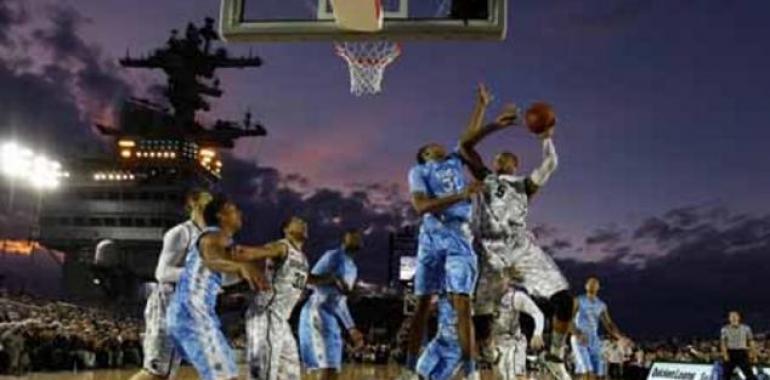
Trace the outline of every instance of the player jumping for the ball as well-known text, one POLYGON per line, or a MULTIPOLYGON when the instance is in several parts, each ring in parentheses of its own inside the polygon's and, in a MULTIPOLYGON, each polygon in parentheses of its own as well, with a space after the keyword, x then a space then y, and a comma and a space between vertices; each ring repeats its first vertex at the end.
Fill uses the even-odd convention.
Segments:
POLYGON ((195 189, 188 192, 185 198, 185 208, 189 215, 188 220, 175 226, 164 234, 162 247, 155 273, 158 284, 148 298, 144 314, 145 320, 145 333, 143 339, 143 347, 144 357, 142 370, 134 375, 130 380, 169 379, 174 378, 181 362, 181 356, 176 350, 166 328, 166 313, 168 305, 184 269, 185 258, 189 249, 197 240, 205 225, 203 214, 203 210, 212 197, 207 191, 195 189))
POLYGON ((495 156, 492 170, 488 169, 475 148, 480 141, 491 134, 516 124, 518 111, 515 106, 509 104, 494 122, 482 127, 483 111, 491 98, 483 84, 479 90, 478 112, 462 139, 460 151, 475 178, 484 182, 484 189, 477 202, 474 212, 478 238, 482 249, 482 272, 477 291, 476 311, 482 321, 481 325, 489 326, 494 308, 500 298, 500 289, 505 289, 509 280, 506 272, 513 270, 522 278, 521 284, 533 296, 549 300, 554 310, 552 325, 550 351, 546 358, 553 373, 559 373, 558 377, 567 377, 563 365, 562 353, 573 315, 573 298, 569 290, 569 284, 551 257, 535 244, 535 239, 527 229, 526 220, 530 200, 548 180, 557 167, 558 161, 552 138, 554 120, 549 123, 541 111, 548 106, 538 102, 525 113, 526 121, 531 130, 543 129, 538 136, 542 140, 543 162, 527 176, 516 175, 519 164, 518 156, 508 151, 503 151, 495 156))
POLYGON ((602 349, 602 343, 599 333, 599 324, 601 323, 612 337, 622 342, 631 342, 620 331, 611 318, 607 306, 598 296, 600 282, 597 277, 591 276, 586 282, 585 287, 586 293, 576 298, 576 311, 574 324, 575 328, 571 338, 572 351, 574 356, 576 374, 581 376, 583 380, 592 380, 598 378, 604 378, 606 374, 606 367, 602 349))
POLYGON ((458 336, 464 370, 467 376, 476 374, 474 351, 474 335, 472 323, 471 296, 477 279, 477 259, 472 247, 472 237, 469 223, 471 218, 472 207, 470 199, 481 188, 478 183, 467 185, 462 160, 457 152, 448 153, 442 145, 431 143, 420 148, 417 155, 417 164, 409 171, 409 185, 414 208, 422 218, 419 236, 417 263, 414 284, 414 292, 418 300, 410 331, 410 337, 407 353, 407 369, 414 372, 417 356, 421 347, 428 318, 431 299, 433 295, 445 294, 456 314, 457 326, 453 330, 458 336))

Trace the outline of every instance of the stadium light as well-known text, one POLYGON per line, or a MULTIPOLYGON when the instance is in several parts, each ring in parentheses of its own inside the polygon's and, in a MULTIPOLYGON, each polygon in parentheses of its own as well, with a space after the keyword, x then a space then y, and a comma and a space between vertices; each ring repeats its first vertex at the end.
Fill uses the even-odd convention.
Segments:
POLYGON ((61 179, 69 176, 68 173, 62 170, 62 165, 58 162, 49 158, 42 154, 37 153, 12 141, 4 143, 0 149, 0 172, 5 176, 12 179, 29 185, 38 190, 52 190, 58 188, 61 183, 61 179))

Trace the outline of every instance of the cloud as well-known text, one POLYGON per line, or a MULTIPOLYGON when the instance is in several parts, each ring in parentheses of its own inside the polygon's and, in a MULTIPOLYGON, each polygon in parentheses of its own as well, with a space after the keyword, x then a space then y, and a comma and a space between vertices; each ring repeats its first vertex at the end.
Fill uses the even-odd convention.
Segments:
MULTIPOLYGON (((770 265, 767 254, 770 250, 770 214, 761 215, 733 214, 720 204, 699 204, 675 209, 643 220, 631 236, 600 229, 584 241, 585 247, 571 247, 578 250, 591 250, 589 246, 601 243, 606 255, 599 260, 586 261, 583 256, 566 259, 558 254, 556 259, 568 275, 574 288, 580 290, 584 279, 590 275, 598 275, 603 281, 602 296, 609 303, 614 317, 625 330, 644 336, 701 335, 712 333, 721 325, 726 310, 736 308, 743 311, 758 330, 770 329, 770 306, 763 300, 764 294, 757 290, 757 284, 765 284, 770 265)), ((550 244, 549 249, 554 249, 554 244, 550 244)))
POLYGON ((82 145, 98 142, 90 127, 95 119, 113 119, 117 103, 131 93, 131 86, 119 76, 115 65, 104 58, 100 49, 85 42, 79 30, 86 20, 72 8, 53 4, 43 7, 43 11, 27 17, 26 3, 18 1, 6 1, 0 8, 0 100, 4 110, 0 114, 0 133, 17 137, 32 144, 59 150, 64 146, 71 147, 73 151, 82 150, 82 145), (66 140, 69 144, 60 144, 66 140))

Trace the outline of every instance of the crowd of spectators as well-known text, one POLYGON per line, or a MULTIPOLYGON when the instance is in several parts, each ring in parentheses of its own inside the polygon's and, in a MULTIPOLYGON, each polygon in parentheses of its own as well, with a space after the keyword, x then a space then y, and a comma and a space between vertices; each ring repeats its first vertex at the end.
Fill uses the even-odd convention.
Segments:
MULTIPOLYGON (((639 343, 632 347, 622 345, 615 341, 604 341, 604 354, 608 367, 609 378, 620 379, 645 379, 654 362, 695 363, 712 365, 723 361, 719 338, 709 340, 699 339, 684 340, 680 339, 672 339, 639 343)), ((770 340, 768 334, 760 334, 755 337, 756 357, 756 365, 770 368, 770 340)))
POLYGON ((40 299, 26 295, 9 296, 0 294, 0 374, 20 374, 31 371, 51 371, 108 368, 135 367, 141 365, 140 320, 133 318, 123 318, 100 309, 83 307, 67 303, 40 299))
MULTIPOLYGON (((63 302, 46 300, 26 295, 14 295, 0 294, 0 374, 20 374, 30 371, 50 371, 113 368, 135 368, 141 365, 141 343, 142 321, 138 316, 126 317, 102 309, 79 306, 63 302)), ((618 379, 644 379, 654 363, 658 361, 713 364, 722 360, 719 340, 689 340, 673 339, 638 343, 633 347, 606 340, 604 350, 608 365, 609 378, 618 379)), ((346 350, 346 357, 349 362, 381 365, 399 359, 398 340, 378 339, 376 343, 371 341, 358 351, 346 350)), ((770 336, 766 334, 756 334, 755 343, 758 365, 770 367, 770 336)), ((241 354, 245 347, 245 337, 240 334, 232 334, 236 350, 241 354)), ((385 336, 396 337, 404 335, 406 326, 402 325, 401 331, 385 336)))

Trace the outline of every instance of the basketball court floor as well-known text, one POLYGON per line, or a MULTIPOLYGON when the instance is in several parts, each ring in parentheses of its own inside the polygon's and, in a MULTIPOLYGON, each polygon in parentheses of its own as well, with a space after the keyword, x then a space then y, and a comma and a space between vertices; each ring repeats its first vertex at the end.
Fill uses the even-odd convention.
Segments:
MULTIPOLYGON (((0 375, 0 380, 128 380, 135 370, 103 370, 101 371, 65 372, 41 373, 35 373, 18 377, 0 375)), ((395 365, 386 366, 366 365, 346 365, 343 370, 339 380, 380 380, 395 379, 398 375, 399 371, 399 367, 395 365)), ((191 367, 183 367, 176 379, 179 380, 192 380, 199 378, 191 367)), ((303 380, 314 380, 316 377, 311 374, 303 375, 303 380)), ((246 378, 243 372, 241 378, 246 378)))

